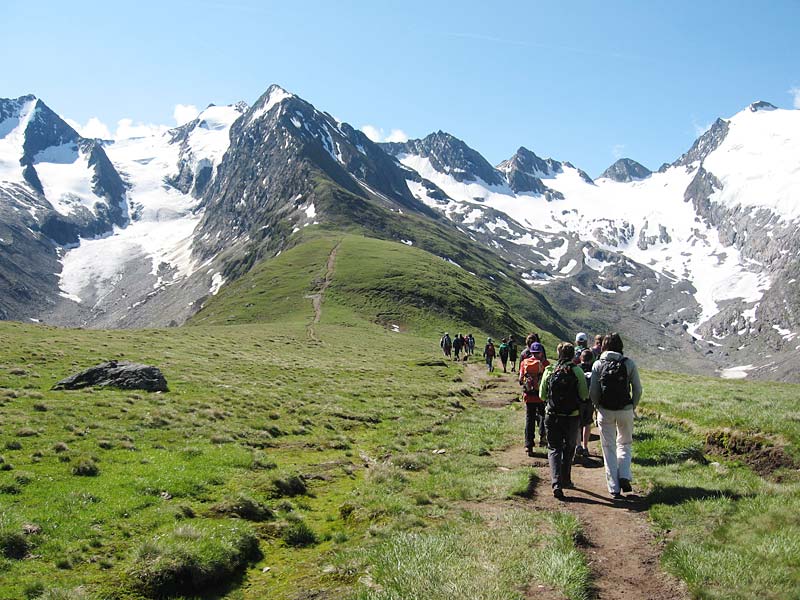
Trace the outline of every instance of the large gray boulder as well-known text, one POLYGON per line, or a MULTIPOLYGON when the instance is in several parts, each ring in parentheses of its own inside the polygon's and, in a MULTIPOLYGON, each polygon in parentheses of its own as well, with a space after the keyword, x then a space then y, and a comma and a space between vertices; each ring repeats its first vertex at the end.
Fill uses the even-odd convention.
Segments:
POLYGON ((92 386, 107 387, 114 387, 124 389, 139 389, 152 392, 161 391, 168 391, 166 379, 157 367, 123 361, 109 361, 90 368, 60 381, 53 386, 52 390, 73 390, 92 386))

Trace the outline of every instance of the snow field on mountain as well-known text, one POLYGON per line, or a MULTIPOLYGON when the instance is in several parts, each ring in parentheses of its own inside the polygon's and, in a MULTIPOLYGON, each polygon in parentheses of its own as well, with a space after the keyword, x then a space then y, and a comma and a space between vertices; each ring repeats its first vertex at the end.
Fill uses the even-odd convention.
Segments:
POLYGON ((189 154, 187 157, 195 175, 202 166, 208 165, 215 169, 220 162, 230 143, 229 138, 230 127, 243 114, 234 106, 210 106, 200 113, 197 118, 198 125, 192 129, 188 139, 189 154))
POLYGON ((787 221, 800 220, 800 124, 800 110, 760 109, 754 112, 749 109, 745 109, 730 119, 728 134, 720 146, 705 159, 704 167, 718 178, 724 189, 712 195, 712 201, 729 206, 739 206, 770 209, 787 221))
POLYGON ((94 168, 89 165, 89 158, 82 152, 78 150, 75 144, 66 144, 61 146, 48 148, 36 155, 34 165, 40 180, 45 196, 56 211, 64 215, 69 215, 75 207, 82 206, 95 214, 94 204, 104 200, 95 194, 92 188, 92 181, 95 175, 94 168))
POLYGON ((167 263, 177 270, 176 276, 189 276, 196 267, 191 258, 191 235, 202 215, 194 212, 198 201, 166 185, 163 180, 165 174, 177 173, 178 147, 169 143, 169 133, 153 137, 129 139, 117 142, 106 148, 107 154, 132 185, 128 195, 132 207, 140 211, 139 217, 124 228, 116 228, 110 236, 91 240, 82 240, 79 246, 67 252, 62 259, 63 268, 60 278, 61 290, 73 297, 82 298, 87 288, 92 291, 90 295, 99 299, 106 295, 119 280, 126 264, 132 261, 150 260, 152 265, 151 274, 156 275, 161 263, 167 263))
MULTIPOLYGON (((701 305, 701 314, 696 324, 702 323, 718 312, 720 302, 736 298, 751 302, 758 301, 770 283, 767 277, 751 272, 737 250, 722 244, 716 231, 708 227, 696 214, 692 205, 683 200, 684 192, 694 176, 681 166, 640 181, 622 184, 603 178, 592 184, 587 183, 576 169, 565 166, 562 172, 545 180, 547 186, 564 194, 565 200, 548 201, 544 196, 516 195, 506 186, 490 186, 481 181, 461 182, 435 169, 428 158, 406 154, 398 157, 401 162, 435 184, 462 206, 460 210, 450 204, 445 207, 445 212, 468 214, 468 221, 475 222, 483 205, 504 213, 523 226, 542 232, 566 236, 564 245, 549 250, 548 267, 573 272, 560 264, 569 249, 568 234, 576 235, 582 240, 591 240, 603 249, 620 252, 634 261, 647 266, 672 281, 689 280, 696 288, 695 300, 701 305), (651 238, 643 249, 638 246, 640 235, 651 238), (660 226, 664 228, 671 241, 660 241, 660 226)), ((540 241, 536 236, 503 236, 517 243, 538 246, 540 241)), ((611 263, 603 263, 584 255, 584 265, 601 273, 611 263)), ((492 231, 499 235, 506 224, 500 220, 492 231)), ((526 276, 526 281, 539 285, 548 281, 526 276)), ((425 187, 418 184, 410 190, 416 194, 425 187)), ((428 199, 427 203, 442 209, 442 204, 428 199)), ((610 293, 616 291, 603 287, 600 291, 610 293)))
POLYGON ((20 164, 20 159, 23 154, 23 146, 25 139, 25 131, 36 101, 32 100, 23 104, 19 111, 19 116, 11 117, 0 122, 0 182, 17 182, 23 179, 23 168, 20 164))

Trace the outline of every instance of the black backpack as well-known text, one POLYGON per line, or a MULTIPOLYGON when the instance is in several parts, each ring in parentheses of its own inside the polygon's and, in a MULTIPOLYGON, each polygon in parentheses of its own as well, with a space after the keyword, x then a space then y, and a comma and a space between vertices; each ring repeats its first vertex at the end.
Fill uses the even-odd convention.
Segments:
POLYGON ((624 357, 620 360, 605 358, 601 358, 601 367, 599 373, 599 379, 601 391, 600 406, 610 410, 620 410, 632 403, 628 381, 628 370, 626 364, 626 358, 624 357))
POLYGON ((549 378, 548 383, 548 400, 547 405, 549 411, 559 415, 569 415, 578 410, 579 406, 578 383, 577 377, 573 370, 573 366, 571 361, 559 361, 549 378))

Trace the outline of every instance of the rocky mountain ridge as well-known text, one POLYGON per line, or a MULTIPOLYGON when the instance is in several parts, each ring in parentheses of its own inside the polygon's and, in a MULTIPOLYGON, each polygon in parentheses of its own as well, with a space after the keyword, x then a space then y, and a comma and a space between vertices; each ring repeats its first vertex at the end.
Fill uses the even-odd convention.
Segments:
POLYGON ((40 319, 57 324, 100 326, 155 326, 181 323, 226 283, 297 242, 299 232, 311 225, 363 228, 375 235, 437 251, 426 235, 414 240, 407 219, 480 250, 489 249, 534 290, 541 291, 566 314, 580 314, 583 328, 600 330, 617 326, 639 339, 653 339, 666 365, 678 355, 713 364, 731 374, 790 379, 797 366, 789 353, 797 330, 797 215, 791 204, 791 191, 800 188, 787 161, 758 159, 776 152, 770 141, 780 130, 784 146, 800 143, 795 115, 759 101, 731 119, 719 119, 684 155, 655 174, 628 158, 617 162, 595 181, 569 162, 542 158, 524 147, 495 167, 456 136, 439 131, 417 141, 381 144, 276 85, 250 106, 209 107, 195 120, 154 138, 103 143, 81 137, 37 98, 0 101, 0 261, 0 317, 40 319), (736 173, 749 171, 741 150, 749 147, 773 203, 763 199, 736 173), (71 180, 84 164, 89 173, 78 192, 52 183, 71 180), (778 176, 786 181, 780 190, 766 184, 778 176))

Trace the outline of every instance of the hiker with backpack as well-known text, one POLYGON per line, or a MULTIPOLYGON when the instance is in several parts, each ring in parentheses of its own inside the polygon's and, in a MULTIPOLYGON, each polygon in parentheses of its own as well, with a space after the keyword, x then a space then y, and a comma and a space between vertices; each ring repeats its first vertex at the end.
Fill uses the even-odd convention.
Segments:
POLYGON ((453 341, 453 345, 454 361, 458 361, 460 357, 459 356, 463 346, 463 338, 460 333, 457 333, 453 341))
POLYGON ((513 335, 510 335, 508 339, 509 357, 509 361, 512 363, 511 368, 511 372, 516 372, 517 361, 518 355, 518 349, 515 341, 513 335))
POLYGON ((579 413, 580 402, 586 400, 589 396, 585 376, 581 368, 573 363, 574 345, 568 342, 561 342, 557 347, 558 362, 554 365, 550 365, 545 369, 540 386, 540 396, 545 404, 545 426, 548 448, 548 459, 550 467, 553 496, 558 499, 564 499, 563 489, 573 487, 571 479, 571 467, 580 420, 579 413))
POLYGON ((468 349, 468 354, 470 355, 474 355, 475 340, 472 334, 470 333, 469 333, 466 338, 467 345, 468 349))
POLYGON ((496 355, 496 351, 493 342, 492 338, 488 338, 484 349, 483 356, 485 358, 488 370, 488 372, 493 372, 494 369, 493 364, 493 360, 496 355))
POLYGON ((580 356, 584 350, 588 349, 588 336, 585 332, 580 332, 576 334, 575 341, 575 352, 573 360, 574 364, 579 364, 581 361, 580 356))
MULTIPOLYGON (((520 363, 531 356, 530 346, 534 343, 541 343, 539 335, 535 333, 530 333, 526 338, 526 346, 520 356, 520 363)), ((542 351, 546 359, 546 351, 542 345, 542 351)))
POLYGON ((440 341, 440 346, 443 352, 446 357, 450 357, 451 355, 452 341, 450 337, 448 332, 446 332, 440 341))
MULTIPOLYGON (((577 444, 575 454, 575 460, 581 459, 585 460, 590 457, 588 446, 593 421, 594 407, 589 399, 582 402, 579 409, 580 425, 577 438, 577 444)), ((590 389, 592 370, 594 359, 591 348, 582 351, 579 365, 584 373, 587 384, 587 389, 590 389)))
POLYGON ((546 446, 544 424, 545 406, 540 394, 541 377, 549 363, 544 356, 544 347, 538 342, 533 342, 529 348, 531 355, 520 364, 519 377, 518 381, 523 390, 523 401, 525 405, 526 416, 524 436, 527 456, 533 456, 533 449, 537 428, 539 433, 539 446, 546 446))
POLYGON ((503 338, 500 346, 499 347, 499 354, 501 362, 503 366, 503 372, 506 373, 507 371, 507 366, 509 355, 509 350, 508 345, 507 338, 503 338))
POLYGON ((597 421, 600 433, 608 490, 613 499, 622 499, 621 492, 632 492, 631 452, 634 420, 634 411, 641 399, 642 387, 636 365, 631 359, 623 355, 623 343, 619 333, 610 333, 603 338, 601 357, 593 364, 590 391, 590 398, 598 413, 597 421))

